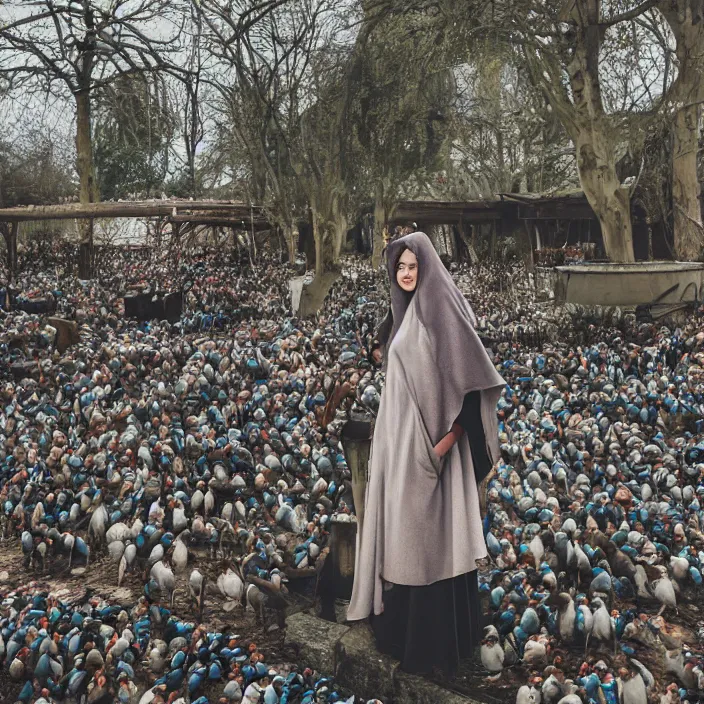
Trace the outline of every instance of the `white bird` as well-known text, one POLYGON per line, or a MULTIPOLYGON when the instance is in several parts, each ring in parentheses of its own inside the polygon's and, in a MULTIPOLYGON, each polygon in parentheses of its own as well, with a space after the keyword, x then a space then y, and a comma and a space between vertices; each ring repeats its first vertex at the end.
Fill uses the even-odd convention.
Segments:
POLYGON ((221 518, 232 523, 234 522, 234 505, 230 502, 226 502, 223 507, 221 514, 221 518))
POLYGON ((158 648, 152 648, 149 654, 149 668, 153 674, 160 674, 164 669, 165 664, 165 660, 164 655, 160 652, 158 648))
POLYGON ((118 569, 118 586, 120 586, 126 572, 132 565, 136 559, 137 551, 136 545, 132 544, 128 544, 125 549, 120 561, 118 569))
POLYGON ((188 527, 188 521, 183 504, 180 500, 177 500, 173 509, 172 521, 173 527, 173 531, 176 535, 180 533, 188 527))
POLYGON ((589 639, 592 633, 594 620, 592 612, 587 604, 581 603, 577 608, 578 613, 582 616, 583 631, 585 638, 585 657, 587 652, 589 639))
POLYGON ((244 582, 238 574, 229 567, 226 572, 218 576, 217 582, 217 586, 222 595, 226 597, 229 601, 241 604, 244 593, 244 582))
POLYGON ((246 517, 246 508, 243 502, 238 499, 235 503, 235 508, 237 520, 241 521, 245 521, 246 517))
POLYGON ((576 614, 574 602, 570 594, 563 592, 549 597, 548 602, 556 605, 558 610, 558 629, 562 640, 568 642, 573 640, 576 614))
POLYGON ((637 564, 636 567, 635 579, 638 597, 644 599, 650 599, 651 596, 647 588, 648 581, 645 569, 642 564, 637 564))
POLYGON ((133 523, 130 530, 130 537, 134 541, 142 531, 144 527, 144 525, 141 519, 137 518, 133 523))
POLYGON ((526 643, 524 649, 523 661, 527 667, 532 669, 543 668, 547 665, 547 651, 545 643, 531 638, 526 643))
POLYGON ((115 540, 108 543, 108 552, 112 561, 115 563, 119 563, 124 553, 125 549, 125 544, 120 540, 115 540))
POLYGON ((536 534, 531 541, 529 545, 529 551, 533 556, 535 561, 535 565, 536 569, 539 569, 545 552, 543 543, 540 534, 536 534))
POLYGON ((485 626, 485 637, 481 644, 481 657, 482 663, 487 670, 492 673, 501 673, 503 666, 505 655, 503 648, 501 646, 498 631, 493 625, 485 626))
POLYGON ((541 691, 531 684, 532 685, 524 685, 519 688, 516 698, 516 704, 541 704, 541 691))
POLYGON ((158 585, 162 592, 167 592, 172 598, 175 585, 175 578, 172 569, 162 561, 160 561, 154 564, 150 572, 150 576, 158 585))
POLYGON ((177 573, 183 570, 187 566, 188 558, 188 548, 185 541, 190 537, 190 532, 186 530, 179 534, 174 542, 172 557, 172 562, 177 573))
POLYGON ((164 547, 161 543, 157 543, 153 548, 149 556, 148 561, 148 565, 152 566, 163 559, 165 552, 164 547))
POLYGON ((591 564, 588 557, 578 542, 575 542, 574 549, 577 559, 577 570, 578 584, 580 584, 582 576, 588 573, 591 573, 591 564))
POLYGON ((542 685, 541 692, 544 704, 555 704, 564 694, 564 690, 560 681, 556 678, 554 674, 550 674, 542 685))
POLYGON ((666 608, 673 608, 677 613, 676 594, 673 585, 667 574, 666 568, 660 564, 655 566, 660 572, 662 576, 651 583, 651 588, 653 593, 656 598, 662 605, 658 615, 662 614, 666 608))
POLYGON ((114 523, 107 531, 105 537, 109 546, 112 542, 119 541, 124 541, 132 536, 132 532, 128 526, 124 523, 114 523))
POLYGON ((88 531, 89 535, 97 544, 101 544, 105 539, 107 526, 109 519, 107 510, 103 504, 100 504, 93 513, 90 520, 88 531))
POLYGON ((204 500, 204 513, 207 517, 212 511, 215 505, 215 495, 209 488, 205 495, 204 500))
POLYGON ((242 699, 242 693, 241 688, 238 682, 235 679, 228 681, 224 688, 223 692, 223 696, 229 701, 234 702, 240 702, 242 699))
POLYGON ((22 678, 24 674, 25 668, 24 662, 18 658, 14 658, 9 667, 10 675, 13 679, 18 680, 22 678))
POLYGON ((201 600, 203 596, 203 591, 204 583, 203 576, 199 570, 193 569, 189 578, 189 587, 191 595, 201 607, 201 600))
POLYGON ((650 691, 654 685, 655 681, 654 677, 650 671, 645 667, 645 665, 635 658, 631 658, 630 661, 640 675, 642 679, 647 690, 650 691))
POLYGON ((672 556, 670 559, 670 565, 672 569, 674 577, 679 580, 684 580, 688 576, 689 566, 689 561, 683 557, 672 556))
POLYGON ((642 702, 647 702, 647 693, 645 684, 640 674, 631 672, 626 668, 619 668, 619 679, 620 701, 623 704, 639 704, 642 702))
POLYGON ((115 642, 113 646, 109 650, 106 655, 106 662, 109 664, 120 658, 126 651, 129 647, 134 638, 133 634, 127 629, 125 629, 120 637, 115 642))

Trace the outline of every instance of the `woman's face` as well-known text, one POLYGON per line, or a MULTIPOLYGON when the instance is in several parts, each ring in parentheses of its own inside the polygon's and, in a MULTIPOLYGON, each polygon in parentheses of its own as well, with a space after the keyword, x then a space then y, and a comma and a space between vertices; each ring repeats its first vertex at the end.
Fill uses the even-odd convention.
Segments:
POLYGON ((417 282, 418 262, 415 254, 408 249, 405 249, 398 260, 396 274, 398 284, 404 291, 411 292, 415 290, 417 282))

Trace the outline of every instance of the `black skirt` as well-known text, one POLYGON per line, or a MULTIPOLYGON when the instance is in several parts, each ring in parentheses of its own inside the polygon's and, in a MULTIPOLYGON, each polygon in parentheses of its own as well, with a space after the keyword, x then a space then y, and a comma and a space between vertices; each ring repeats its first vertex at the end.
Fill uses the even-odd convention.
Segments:
POLYGON ((423 674, 430 673, 433 668, 439 668, 450 676, 456 673, 460 660, 470 656, 482 638, 483 626, 478 590, 477 570, 462 575, 423 586, 390 585, 386 582, 383 597, 384 611, 379 615, 372 615, 370 621, 374 631, 378 650, 400 661, 402 670, 410 673, 423 674))

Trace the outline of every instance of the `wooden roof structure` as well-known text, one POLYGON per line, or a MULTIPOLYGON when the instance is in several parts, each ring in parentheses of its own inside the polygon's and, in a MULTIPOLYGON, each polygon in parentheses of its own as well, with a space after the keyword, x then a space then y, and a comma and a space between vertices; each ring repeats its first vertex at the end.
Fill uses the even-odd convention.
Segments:
POLYGON ((253 227, 257 230, 267 229, 269 225, 261 207, 240 202, 207 200, 198 201, 174 199, 163 200, 102 202, 85 204, 80 203, 4 208, 0 208, 0 222, 16 222, 42 220, 117 218, 139 218, 162 217, 168 222, 202 224, 226 226, 249 230, 253 227))
POLYGON ((551 195, 527 194, 499 194, 495 198, 463 202, 447 201, 403 201, 399 203, 392 218, 393 223, 408 221, 418 221, 429 224, 449 224, 463 221, 474 222, 482 222, 512 218, 523 220, 560 219, 583 220, 597 220, 584 195, 580 190, 568 193, 551 195))

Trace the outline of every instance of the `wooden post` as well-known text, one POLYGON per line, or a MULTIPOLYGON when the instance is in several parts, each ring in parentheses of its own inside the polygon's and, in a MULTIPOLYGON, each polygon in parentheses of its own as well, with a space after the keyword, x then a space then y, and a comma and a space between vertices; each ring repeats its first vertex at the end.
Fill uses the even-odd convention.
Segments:
POLYGON ((371 445, 372 425, 369 420, 352 418, 343 427, 341 438, 344 452, 350 470, 353 498, 359 531, 362 527, 364 516, 364 501, 368 476, 368 467, 371 445))
POLYGON ((17 253, 17 243, 18 227, 19 223, 15 222, 1 222, 0 228, 6 243, 6 260, 8 271, 8 285, 13 284, 17 271, 18 264, 17 253))

